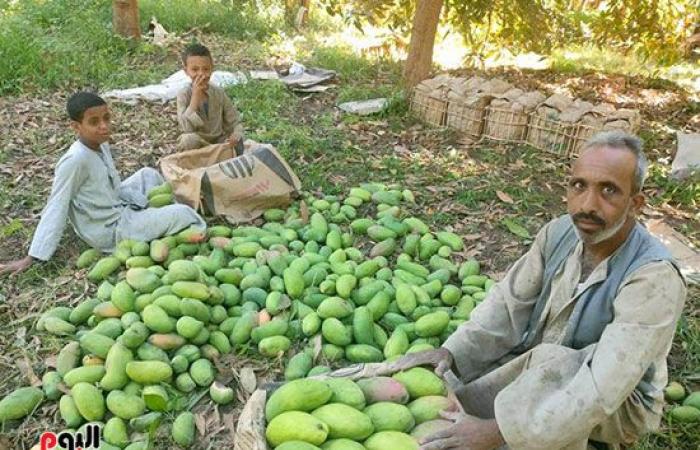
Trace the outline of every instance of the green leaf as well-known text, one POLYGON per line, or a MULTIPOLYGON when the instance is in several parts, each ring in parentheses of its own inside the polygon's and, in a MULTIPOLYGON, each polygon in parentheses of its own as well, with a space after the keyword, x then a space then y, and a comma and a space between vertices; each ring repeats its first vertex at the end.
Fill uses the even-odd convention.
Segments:
POLYGON ((524 227, 511 219, 506 218, 501 221, 507 228, 511 233, 524 239, 530 239, 531 236, 528 230, 524 227))

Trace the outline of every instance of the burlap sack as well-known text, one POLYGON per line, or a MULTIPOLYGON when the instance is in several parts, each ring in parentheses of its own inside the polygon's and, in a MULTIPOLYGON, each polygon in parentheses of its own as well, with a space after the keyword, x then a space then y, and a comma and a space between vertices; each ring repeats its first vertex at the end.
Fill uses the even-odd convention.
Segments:
POLYGON ((525 93, 517 99, 517 103, 523 106, 523 108, 529 112, 533 111, 536 107, 544 102, 546 98, 542 92, 538 91, 531 91, 525 93))
POLYGON ((427 79, 421 82, 417 87, 422 90, 429 91, 446 91, 452 82, 453 79, 454 78, 447 74, 441 74, 431 79, 427 79))
POLYGON ((603 129, 606 130, 621 130, 633 133, 637 132, 641 123, 641 116, 638 110, 632 109, 621 108, 607 116, 603 129))
POLYGON ((267 396, 267 392, 262 389, 257 389, 251 396, 246 403, 237 421, 234 442, 234 450, 268 450, 265 434, 265 407, 267 396))
POLYGON ((671 167, 671 178, 676 180, 695 179, 700 180, 700 134, 689 134, 677 132, 678 141, 676 154, 671 167))
POLYGON ((545 100, 542 106, 550 108, 559 112, 559 113, 569 108, 569 106, 573 103, 573 99, 565 95, 561 94, 553 94, 545 100))
POLYGON ((489 80, 482 84, 478 87, 478 91, 487 94, 494 96, 500 95, 505 93, 513 87, 507 82, 498 78, 494 78, 489 80))
POLYGON ((524 95, 524 91, 518 88, 512 88, 507 91, 501 94, 495 96, 494 100, 492 102, 492 106, 504 107, 509 106, 516 104, 519 98, 524 95))
POLYGON ((480 86, 486 82, 486 80, 480 77, 472 77, 468 79, 464 78, 453 78, 450 83, 449 88, 449 93, 460 96, 467 96, 470 94, 478 91, 480 86))
POLYGON ((601 130, 608 116, 615 112, 615 109, 613 105, 605 103, 596 105, 580 117, 579 123, 601 130))
POLYGON ((559 119, 560 121, 569 123, 573 124, 579 122, 584 115, 588 113, 594 109, 594 105, 591 103, 577 99, 559 114, 559 119))
POLYGON ((169 155, 160 161, 161 170, 166 180, 170 182, 177 200, 207 214, 224 216, 228 221, 235 224, 250 221, 262 215, 266 209, 286 206, 291 200, 291 195, 300 189, 301 184, 296 175, 273 146, 248 140, 244 145, 245 151, 243 155, 236 157, 233 149, 227 144, 217 144, 194 150, 169 155))

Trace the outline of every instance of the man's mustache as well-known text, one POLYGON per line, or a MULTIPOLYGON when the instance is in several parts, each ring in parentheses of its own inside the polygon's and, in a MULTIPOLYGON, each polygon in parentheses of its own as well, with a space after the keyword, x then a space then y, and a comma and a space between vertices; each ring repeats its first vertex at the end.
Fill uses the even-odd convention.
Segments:
POLYGON ((574 223, 584 220, 585 221, 592 222, 601 226, 605 226, 606 224, 605 220, 596 215, 592 213, 588 213, 580 212, 572 215, 572 219, 574 223))

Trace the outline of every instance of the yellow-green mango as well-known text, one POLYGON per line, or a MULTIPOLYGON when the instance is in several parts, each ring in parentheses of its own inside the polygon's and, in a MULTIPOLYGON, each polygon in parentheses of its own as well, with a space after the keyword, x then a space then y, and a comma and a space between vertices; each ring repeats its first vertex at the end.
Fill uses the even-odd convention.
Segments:
POLYGON ((326 424, 313 416, 307 413, 299 411, 288 411, 280 414, 269 422, 266 429, 266 437, 268 441, 273 447, 277 447, 281 445, 285 442, 298 440, 310 443, 317 446, 323 443, 327 438, 329 429, 326 424))
POLYGON ((339 403, 331 403, 318 408, 311 413, 315 417, 328 426, 328 437, 333 438, 346 438, 356 440, 363 440, 373 433, 374 427, 370 418, 365 414, 347 405, 339 403))

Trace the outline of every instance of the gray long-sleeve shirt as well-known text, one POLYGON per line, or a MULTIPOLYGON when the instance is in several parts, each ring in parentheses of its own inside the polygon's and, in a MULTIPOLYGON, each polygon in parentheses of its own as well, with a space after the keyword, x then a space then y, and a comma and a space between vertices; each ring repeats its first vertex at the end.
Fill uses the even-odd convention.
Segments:
POLYGON ((204 229, 206 225, 203 219, 189 206, 177 204, 158 208, 148 208, 147 190, 163 182, 163 178, 154 169, 144 168, 122 183, 114 164, 108 144, 103 144, 98 151, 92 150, 77 140, 60 159, 57 164, 51 192, 34 235, 29 252, 33 258, 46 261, 51 258, 59 243, 67 222, 71 223, 77 235, 91 246, 106 252, 113 251, 117 238, 124 239, 128 238, 147 241, 176 232, 191 225, 204 229))
POLYGON ((77 140, 60 159, 57 164, 51 192, 34 235, 29 252, 30 256, 40 260, 49 260, 59 244, 68 219, 79 236, 91 246, 106 251, 113 247, 116 224, 120 217, 123 202, 119 197, 120 179, 115 167, 107 144, 102 145, 99 152, 92 150, 77 140))

